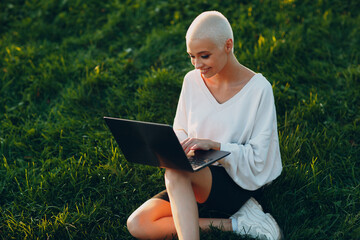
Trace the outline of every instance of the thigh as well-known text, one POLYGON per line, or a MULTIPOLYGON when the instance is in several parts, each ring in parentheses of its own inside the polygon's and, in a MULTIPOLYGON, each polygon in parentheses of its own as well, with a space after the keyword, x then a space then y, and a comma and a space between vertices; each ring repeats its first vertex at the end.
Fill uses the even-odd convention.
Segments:
MULTIPOLYGON (((237 212, 244 203, 251 197, 258 198, 262 194, 262 189, 254 191, 246 190, 237 185, 227 173, 223 167, 217 166, 211 166, 197 173, 190 173, 192 179, 194 191, 200 212, 200 217, 223 218, 227 218, 237 212)), ((152 198, 153 199, 160 199, 169 202, 169 198, 166 189, 152 198)))
POLYGON ((176 233, 176 231, 171 213, 170 203, 161 199, 149 199, 144 203, 130 215, 127 221, 127 228, 131 235, 138 239, 164 239, 168 236, 171 236, 176 233))
POLYGON ((189 172, 180 170, 172 169, 166 169, 165 174, 165 181, 167 188, 170 186, 177 187, 181 184, 186 184, 190 182, 193 191, 197 202, 205 202, 209 195, 211 190, 212 184, 212 176, 209 167, 206 167, 197 172, 189 172))
POLYGON ((250 191, 242 188, 234 182, 223 167, 211 166, 212 180, 212 185, 210 194, 206 201, 198 205, 206 211, 212 211, 217 213, 226 217, 230 216, 239 210, 242 205, 251 197, 256 197, 260 194, 262 190, 250 191))
POLYGON ((191 173, 191 178, 192 186, 196 200, 199 203, 205 202, 208 198, 210 194, 212 187, 212 175, 211 171, 209 167, 205 167, 205 168, 199 171, 200 172, 191 173))
POLYGON ((161 218, 164 217, 172 216, 171 209, 169 201, 164 200, 159 198, 151 198, 145 202, 132 213, 129 217, 129 221, 134 221, 144 223, 149 223, 161 218))

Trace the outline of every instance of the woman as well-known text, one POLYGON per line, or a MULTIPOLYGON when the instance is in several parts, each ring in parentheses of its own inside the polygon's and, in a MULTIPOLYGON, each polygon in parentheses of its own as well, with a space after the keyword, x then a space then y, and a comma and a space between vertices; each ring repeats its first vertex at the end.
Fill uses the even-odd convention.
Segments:
POLYGON ((166 190, 153 197, 140 206, 129 218, 127 223, 129 231, 134 237, 141 239, 163 239, 177 233, 179 239, 199 239, 199 228, 207 230, 211 225, 222 229, 265 239, 281 239, 280 228, 270 214, 265 214, 260 205, 254 198, 261 193, 262 189, 281 174, 282 168, 278 139, 275 105, 271 85, 261 74, 257 74, 239 63, 233 53, 234 40, 231 27, 227 19, 219 12, 211 11, 200 14, 191 24, 186 35, 187 51, 195 68, 185 76, 174 122, 174 129, 187 155, 197 149, 205 150, 214 149, 232 152, 229 156, 220 160, 216 164, 195 173, 186 172, 167 168, 165 174, 166 190), (218 213, 212 218, 199 217, 199 207, 218 213))

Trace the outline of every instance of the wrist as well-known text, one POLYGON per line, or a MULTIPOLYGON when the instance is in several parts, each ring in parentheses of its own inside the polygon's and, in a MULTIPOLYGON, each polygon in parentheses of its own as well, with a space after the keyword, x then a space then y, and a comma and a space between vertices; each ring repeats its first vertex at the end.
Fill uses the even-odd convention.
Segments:
POLYGON ((217 142, 213 142, 213 146, 212 149, 216 150, 220 150, 221 148, 221 143, 217 142))

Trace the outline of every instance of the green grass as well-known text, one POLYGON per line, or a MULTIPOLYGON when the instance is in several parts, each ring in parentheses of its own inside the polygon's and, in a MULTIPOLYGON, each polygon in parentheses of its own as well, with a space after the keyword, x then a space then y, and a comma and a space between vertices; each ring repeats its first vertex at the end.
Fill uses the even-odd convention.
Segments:
MULTIPOLYGON (((0 239, 132 239, 126 228, 126 217, 144 201, 164 188, 163 170, 127 163, 101 118, 109 116, 159 122, 172 124, 183 77, 192 67, 186 53, 184 35, 193 18, 203 11, 217 9, 227 16, 233 27, 235 38, 235 53, 241 63, 266 76, 273 86, 277 109, 279 135, 284 171, 278 180, 265 192, 264 204, 283 228, 286 239, 360 239, 360 127, 360 24, 360 4, 356 1, 296 1, 292 0, 274 1, 259 0, 251 1, 154 1, 76 1, 42 0, 13 1, 2 0, 0 6, 0 239)), ((202 234, 202 239, 238 239, 237 235, 214 230, 202 234)))

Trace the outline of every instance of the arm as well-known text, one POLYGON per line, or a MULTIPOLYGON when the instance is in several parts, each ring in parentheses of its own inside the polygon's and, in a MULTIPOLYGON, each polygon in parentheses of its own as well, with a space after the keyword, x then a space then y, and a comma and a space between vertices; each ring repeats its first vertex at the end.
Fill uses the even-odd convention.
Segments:
POLYGON ((177 107, 176 114, 174 120, 173 129, 179 140, 181 142, 188 138, 187 116, 186 112, 185 93, 184 94, 185 88, 185 82, 184 80, 177 107))
POLYGON ((281 170, 281 160, 279 148, 275 108, 273 95, 271 87, 270 85, 263 93, 257 107, 254 123, 252 129, 249 130, 251 135, 247 142, 243 143, 221 143, 221 150, 232 152, 229 156, 220 161, 234 181, 244 188, 251 190, 257 189, 270 181, 274 179, 274 175, 280 174, 281 170))

